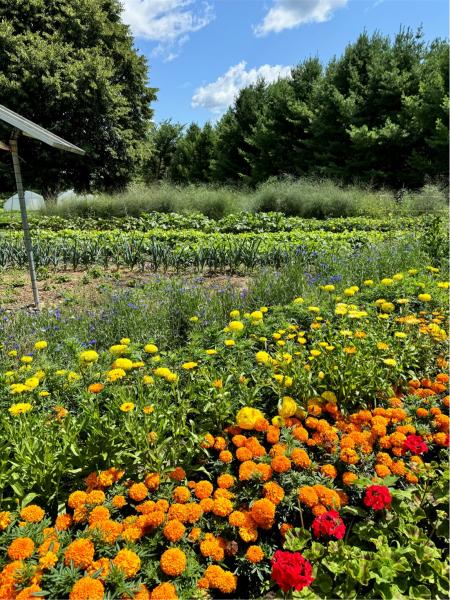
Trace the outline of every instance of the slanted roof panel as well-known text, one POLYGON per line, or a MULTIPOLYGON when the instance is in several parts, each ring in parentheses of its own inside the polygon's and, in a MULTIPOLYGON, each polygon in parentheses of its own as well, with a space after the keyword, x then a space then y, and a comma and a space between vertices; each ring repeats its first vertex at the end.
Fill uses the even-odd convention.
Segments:
POLYGON ((25 135, 39 140, 53 147, 63 150, 72 152, 81 155, 85 154, 84 150, 43 128, 2 105, 0 105, 0 119, 15 128, 19 130, 25 135))

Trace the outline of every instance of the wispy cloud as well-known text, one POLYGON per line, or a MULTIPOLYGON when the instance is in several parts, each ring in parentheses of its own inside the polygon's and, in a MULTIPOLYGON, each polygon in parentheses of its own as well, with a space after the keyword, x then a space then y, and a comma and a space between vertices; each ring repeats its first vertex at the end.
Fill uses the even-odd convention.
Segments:
POLYGON ((208 109, 215 115, 219 115, 225 111, 233 102, 240 89, 249 85, 256 83, 259 78, 263 78, 268 82, 272 82, 281 77, 290 77, 291 66, 271 65, 266 64, 259 67, 247 70, 245 60, 239 63, 229 68, 226 73, 213 82, 197 88, 192 98, 191 105, 193 108, 200 107, 208 109))
POLYGON ((335 10, 346 5, 349 0, 273 0, 273 4, 265 16, 261 23, 254 27, 254 31, 257 36, 263 36, 273 32, 277 33, 287 29, 291 29, 303 24, 315 22, 323 22, 329 20, 335 10))
POLYGON ((129 25, 134 36, 157 42, 158 44, 152 53, 156 56, 163 56, 166 61, 173 60, 178 54, 180 48, 189 38, 189 34, 197 31, 208 25, 214 18, 214 13, 212 7, 209 3, 195 0, 123 0, 123 22, 129 25))

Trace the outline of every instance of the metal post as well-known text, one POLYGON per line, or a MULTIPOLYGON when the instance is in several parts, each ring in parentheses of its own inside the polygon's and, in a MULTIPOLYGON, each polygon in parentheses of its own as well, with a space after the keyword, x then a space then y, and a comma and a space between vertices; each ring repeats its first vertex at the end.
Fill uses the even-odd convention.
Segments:
POLYGON ((15 129, 10 141, 10 145, 17 189, 19 200, 24 238, 24 242, 28 258, 29 268, 34 301, 35 306, 39 311, 40 305, 36 276, 32 246, 27 216, 25 199, 18 153, 18 146, 17 139, 19 135, 19 131, 15 129))

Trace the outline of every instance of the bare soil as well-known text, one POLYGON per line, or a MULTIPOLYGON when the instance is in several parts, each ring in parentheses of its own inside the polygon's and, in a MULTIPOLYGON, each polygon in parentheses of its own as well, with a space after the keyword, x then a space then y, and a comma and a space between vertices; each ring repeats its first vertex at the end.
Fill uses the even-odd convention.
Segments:
MULTIPOLYGON (((99 301, 99 289, 105 286, 118 289, 127 287, 131 288, 149 284, 156 278, 160 278, 162 274, 125 270, 106 270, 101 267, 84 271, 59 270, 47 272, 39 277, 38 288, 42 308, 55 308, 70 301, 87 303, 94 307, 99 301)), ((25 310, 33 307, 33 298, 29 274, 27 270, 15 269, 0 271, 0 309, 13 310, 25 310)), ((248 276, 217 274, 189 273, 182 276, 186 280, 212 289, 232 286, 239 290, 247 288, 250 280, 248 276)), ((165 276, 175 276, 173 273, 165 276)))

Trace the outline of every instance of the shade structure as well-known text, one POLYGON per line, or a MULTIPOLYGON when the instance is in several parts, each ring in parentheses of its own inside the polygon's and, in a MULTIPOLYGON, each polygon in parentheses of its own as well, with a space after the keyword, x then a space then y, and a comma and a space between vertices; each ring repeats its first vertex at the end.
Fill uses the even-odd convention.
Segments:
POLYGON ((24 242, 27 254, 34 301, 35 306, 39 310, 40 305, 31 239, 28 223, 26 204, 18 151, 18 139, 21 134, 41 141, 55 148, 83 155, 85 151, 25 118, 4 106, 0 104, 0 120, 11 127, 9 146, 1 142, 1 148, 11 152, 21 215, 24 238, 24 242))
POLYGON ((2 105, 0 105, 0 119, 14 128, 18 130, 23 134, 29 137, 34 138, 60 150, 68 151, 82 155, 85 153, 82 149, 51 132, 23 117, 2 105))

